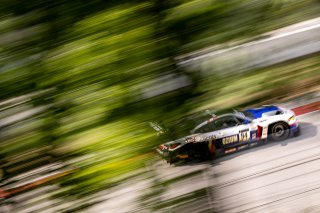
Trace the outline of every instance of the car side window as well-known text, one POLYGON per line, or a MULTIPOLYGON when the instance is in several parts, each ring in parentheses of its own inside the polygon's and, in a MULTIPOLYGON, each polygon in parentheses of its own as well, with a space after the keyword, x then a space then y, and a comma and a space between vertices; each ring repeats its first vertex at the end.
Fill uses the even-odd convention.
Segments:
POLYGON ((242 118, 236 117, 235 116, 235 120, 240 124, 243 124, 247 122, 242 118))
POLYGON ((242 123, 235 118, 236 117, 230 116, 225 116, 227 117, 223 117, 214 121, 214 125, 216 130, 226 129, 227 128, 233 127, 241 124, 242 123))
POLYGON ((214 131, 213 127, 211 123, 208 123, 206 124, 195 131, 195 133, 205 133, 209 132, 214 131))

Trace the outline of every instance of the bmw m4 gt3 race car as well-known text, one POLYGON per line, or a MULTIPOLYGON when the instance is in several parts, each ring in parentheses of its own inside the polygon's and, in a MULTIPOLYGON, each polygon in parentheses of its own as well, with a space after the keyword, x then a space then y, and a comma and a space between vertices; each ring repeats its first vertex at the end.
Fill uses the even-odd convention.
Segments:
POLYGON ((225 114, 218 116, 213 115, 211 118, 201 123, 194 128, 189 136, 162 144, 157 149, 158 153, 170 163, 171 163, 179 159, 194 158, 210 159, 211 157, 225 154, 233 152, 263 143, 269 139, 277 141, 283 140, 287 138, 291 135, 297 136, 299 133, 299 127, 298 122, 293 111, 276 106, 268 106, 270 105, 258 108, 254 108, 241 111, 234 111, 234 113, 225 114))

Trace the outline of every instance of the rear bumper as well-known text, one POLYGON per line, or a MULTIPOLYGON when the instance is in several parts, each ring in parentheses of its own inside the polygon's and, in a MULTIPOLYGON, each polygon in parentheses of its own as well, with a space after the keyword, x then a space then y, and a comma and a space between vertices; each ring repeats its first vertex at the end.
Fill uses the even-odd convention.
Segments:
POLYGON ((160 145, 156 150, 161 157, 164 158, 168 158, 169 156, 169 151, 164 145, 160 145))
POLYGON ((169 151, 170 150, 166 147, 162 145, 162 146, 160 145, 156 150, 160 156, 168 162, 173 162, 179 159, 185 159, 189 158, 189 157, 188 153, 182 152, 181 152, 180 148, 179 150, 169 151))
POLYGON ((163 151, 157 148, 156 150, 160 156, 163 156, 163 151))
POLYGON ((157 148, 156 150, 158 153, 162 158, 166 158, 168 156, 167 152, 157 148))

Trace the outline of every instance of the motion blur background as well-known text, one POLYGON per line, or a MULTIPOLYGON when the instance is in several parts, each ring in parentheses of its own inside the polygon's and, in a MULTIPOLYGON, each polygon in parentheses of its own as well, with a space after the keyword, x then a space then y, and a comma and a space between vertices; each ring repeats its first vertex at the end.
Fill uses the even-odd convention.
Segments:
POLYGON ((136 197, 130 198, 131 192, 121 194, 121 198, 115 200, 100 212, 154 211, 183 202, 186 198, 167 203, 157 197, 167 185, 154 178, 153 163, 159 161, 153 150, 159 144, 185 133, 190 128, 180 124, 183 118, 208 109, 221 113, 232 109, 268 103, 275 103, 313 91, 319 91, 320 38, 319 27, 320 2, 316 0, 175 0, 123 1, 101 0, 81 1, 49 0, 28 1, 2 0, 0 8, 0 147, 0 187, 1 211, 24 212, 61 212, 88 211, 98 203, 102 205, 112 192, 126 189, 128 185, 138 185, 148 180, 153 183, 142 189, 136 197), (129 197, 123 206, 117 206, 117 201, 129 197))

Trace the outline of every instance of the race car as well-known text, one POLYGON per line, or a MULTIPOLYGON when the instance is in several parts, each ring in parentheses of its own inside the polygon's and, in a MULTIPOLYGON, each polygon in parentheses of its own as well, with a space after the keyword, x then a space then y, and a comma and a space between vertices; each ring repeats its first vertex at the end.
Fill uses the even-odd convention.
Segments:
POLYGON ((292 110, 287 109, 272 105, 265 105, 258 108, 253 108, 242 111, 238 111, 234 110, 234 112, 217 116, 213 114, 210 119, 204 121, 191 130, 191 135, 159 145, 157 151, 167 162, 171 163, 179 159, 200 158, 205 160, 213 157, 230 153, 267 142, 270 139, 276 141, 284 140, 291 135, 298 136, 300 132, 297 118, 292 110))

